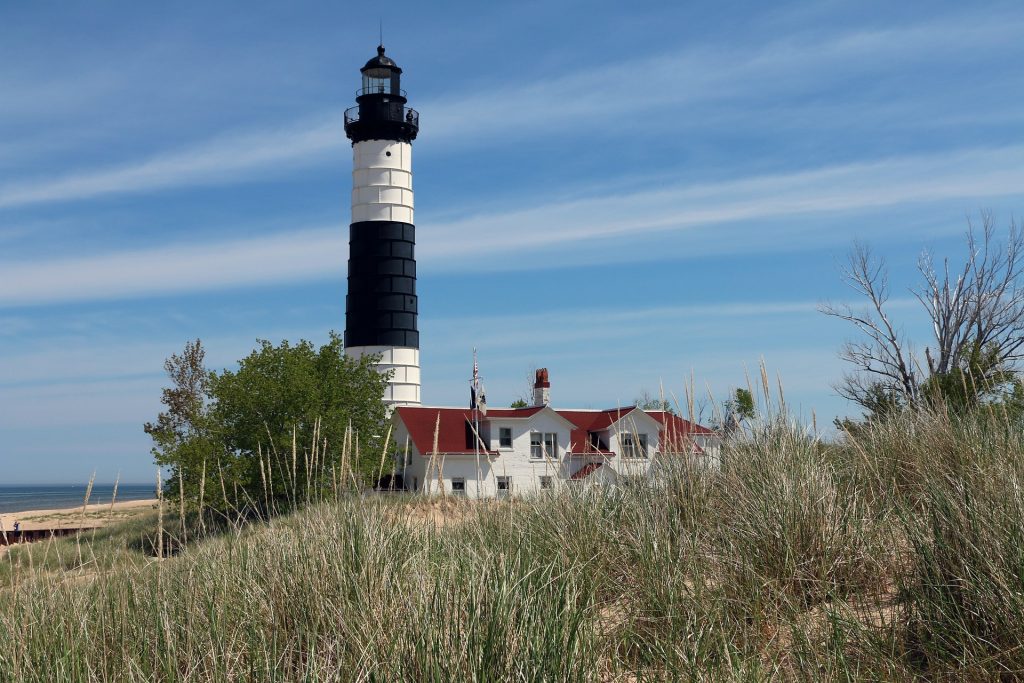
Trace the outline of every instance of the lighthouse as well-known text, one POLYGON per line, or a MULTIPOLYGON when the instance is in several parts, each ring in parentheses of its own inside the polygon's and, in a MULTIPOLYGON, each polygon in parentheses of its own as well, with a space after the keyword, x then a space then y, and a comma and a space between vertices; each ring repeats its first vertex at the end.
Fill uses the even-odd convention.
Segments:
POLYGON ((412 142, 418 134, 419 113, 407 106, 406 92, 401 89, 401 69, 385 52, 384 45, 379 45, 375 56, 361 68, 362 86, 357 93, 355 106, 345 112, 345 131, 353 147, 353 178, 346 306, 345 355, 357 359, 370 354, 379 355, 378 370, 392 373, 383 399, 391 406, 415 406, 420 404, 420 373, 413 189, 412 184, 412 142))

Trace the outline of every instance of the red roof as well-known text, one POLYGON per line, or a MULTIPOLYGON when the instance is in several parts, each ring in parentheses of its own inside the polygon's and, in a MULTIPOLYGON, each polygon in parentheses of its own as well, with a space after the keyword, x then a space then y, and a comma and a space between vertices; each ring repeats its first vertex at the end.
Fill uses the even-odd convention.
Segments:
POLYGON ((688 445, 689 449, 697 453, 703 453, 703 449, 693 443, 691 437, 695 435, 714 435, 713 431, 701 425, 693 423, 667 411, 647 411, 650 416, 665 426, 662 430, 659 447, 661 452, 683 452, 683 445, 688 445))
POLYGON ((637 408, 630 406, 623 408, 618 408, 595 411, 583 411, 561 410, 555 412, 587 431, 599 431, 609 428, 611 424, 633 412, 637 408))
POLYGON ((713 435, 714 431, 697 423, 693 423, 670 412, 650 410, 645 412, 657 421, 667 425, 669 429, 680 433, 706 435, 713 435))
POLYGON ((486 412, 486 417, 489 418, 495 417, 500 418, 526 418, 530 417, 543 409, 541 406, 529 406, 531 407, 500 409, 488 408, 486 412))
MULTIPOLYGON (((434 451, 435 427, 437 432, 437 452, 448 454, 475 454, 472 426, 472 411, 468 409, 402 406, 395 410, 408 431, 411 440, 420 454, 429 455, 434 451)), ((602 410, 556 410, 558 415, 572 424, 569 447, 574 454, 615 455, 604 442, 592 443, 599 438, 596 433, 606 430, 613 424, 638 409, 634 406, 602 410)), ((666 411, 642 411, 664 426, 661 432, 661 451, 666 453, 666 444, 678 443, 681 447, 667 452, 678 452, 691 435, 712 435, 712 430, 686 420, 666 411)), ((544 407, 533 406, 519 409, 488 409, 482 420, 529 418, 541 411, 544 407)), ((480 452, 497 456, 497 452, 488 450, 488 445, 480 441, 480 452)))
POLYGON ((631 407, 611 409, 599 411, 579 411, 563 410, 555 411, 577 427, 571 431, 570 439, 573 453, 589 453, 609 455, 613 456, 615 452, 609 451, 606 443, 603 448, 595 445, 591 442, 590 433, 602 431, 608 429, 613 423, 631 413, 636 407, 631 407))
MULTIPOLYGON (((395 409, 409 433, 410 439, 422 456, 434 453, 435 430, 437 434, 437 453, 454 454, 473 454, 477 452, 474 448, 472 428, 472 413, 469 409, 447 408, 434 408, 403 406, 395 409)), ((487 445, 481 441, 479 452, 497 454, 488 450, 487 445)))
POLYGON ((584 479, 602 466, 602 463, 588 463, 581 468, 570 477, 570 479, 576 481, 584 479))

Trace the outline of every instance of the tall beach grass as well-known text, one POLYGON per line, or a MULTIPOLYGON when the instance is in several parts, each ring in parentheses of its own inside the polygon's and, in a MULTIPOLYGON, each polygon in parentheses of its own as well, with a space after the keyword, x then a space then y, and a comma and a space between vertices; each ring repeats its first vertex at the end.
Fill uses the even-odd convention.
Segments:
POLYGON ((175 552, 157 560, 154 541, 161 523, 155 516, 79 539, 13 549, 0 572, 0 681, 336 681, 939 680, 1011 680, 1024 674, 1024 435, 1019 424, 993 411, 957 416, 937 411, 892 416, 853 438, 827 440, 778 413, 724 444, 720 468, 679 460, 662 463, 665 475, 652 486, 582 489, 507 501, 479 502, 341 493, 284 516, 226 525, 204 534, 167 506, 161 526, 191 530, 169 541, 175 552))

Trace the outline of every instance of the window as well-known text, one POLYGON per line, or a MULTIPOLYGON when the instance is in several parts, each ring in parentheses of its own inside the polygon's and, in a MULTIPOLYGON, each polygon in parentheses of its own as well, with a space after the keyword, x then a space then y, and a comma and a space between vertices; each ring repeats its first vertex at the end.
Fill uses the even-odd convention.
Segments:
POLYGON ((540 488, 543 490, 547 490, 552 488, 552 480, 551 476, 540 476, 539 479, 540 488))
POLYGON ((364 94, 396 94, 395 81, 393 74, 390 68, 372 68, 363 72, 362 82, 363 81, 364 94))
POLYGON ((545 458, 557 459, 558 455, 557 440, 557 433, 549 433, 531 432, 531 444, 530 457, 537 460, 545 458))
POLYGON ((464 478, 453 478, 451 481, 451 485, 452 493, 456 495, 466 495, 466 483, 464 478))
POLYGON ((497 487, 498 495, 501 496, 507 495, 511 492, 512 486, 511 477, 505 476, 499 476, 497 479, 497 487))
POLYGON ((642 434, 624 433, 620 435, 620 441, 622 448, 622 456, 625 458, 647 458, 647 434, 642 434))
POLYGON ((512 448, 513 444, 512 437, 512 429, 509 427, 501 427, 499 430, 499 448, 512 448))

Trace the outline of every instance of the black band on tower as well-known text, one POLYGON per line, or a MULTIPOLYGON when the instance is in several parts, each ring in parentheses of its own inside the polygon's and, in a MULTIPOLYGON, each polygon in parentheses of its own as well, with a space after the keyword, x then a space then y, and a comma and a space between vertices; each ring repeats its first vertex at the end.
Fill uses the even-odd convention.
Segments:
POLYGON ((415 226, 407 223, 383 221, 369 221, 350 224, 350 257, 348 263, 348 295, 346 299, 346 322, 345 347, 386 346, 420 348, 417 320, 418 302, 416 293, 415 226))

